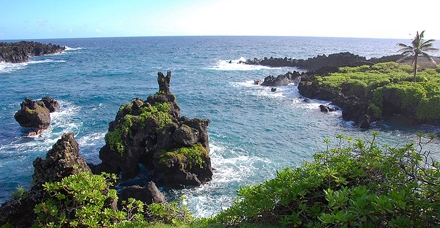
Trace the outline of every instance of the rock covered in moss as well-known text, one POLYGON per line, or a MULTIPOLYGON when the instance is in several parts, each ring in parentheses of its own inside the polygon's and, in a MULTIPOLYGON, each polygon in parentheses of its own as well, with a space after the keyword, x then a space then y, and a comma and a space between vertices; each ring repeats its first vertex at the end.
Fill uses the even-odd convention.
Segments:
POLYGON ((29 98, 25 98, 25 100, 20 104, 21 108, 15 113, 14 117, 21 126, 25 128, 31 128, 37 133, 41 132, 41 131, 46 129, 50 126, 51 118, 50 113, 57 111, 61 108, 57 101, 50 97, 46 96, 39 100, 33 100, 29 98))
POLYGON ((207 128, 209 121, 205 119, 180 117, 180 108, 176 102, 176 97, 169 90, 170 86, 171 72, 168 72, 166 77, 159 71, 158 76, 159 91, 145 100, 136 98, 130 103, 121 106, 114 121, 109 124, 109 130, 105 137, 106 144, 101 148, 99 157, 103 162, 94 168, 96 172, 104 172, 121 173, 123 180, 132 179, 140 173, 139 163, 145 166, 148 171, 153 173, 158 182, 166 186, 175 186, 200 185, 212 179, 212 169, 209 154, 209 146, 207 128), (184 151, 193 151, 188 154, 184 151))

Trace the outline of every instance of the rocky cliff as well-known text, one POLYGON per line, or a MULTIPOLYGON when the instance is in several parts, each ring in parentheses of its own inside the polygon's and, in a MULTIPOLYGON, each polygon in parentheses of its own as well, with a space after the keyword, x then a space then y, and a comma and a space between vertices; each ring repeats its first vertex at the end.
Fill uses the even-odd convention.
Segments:
POLYGON ((10 43, 0 42, 0 62, 19 63, 28 61, 29 57, 38 56, 49 54, 59 53, 65 50, 64 46, 55 45, 50 43, 48 44, 44 44, 37 42, 20 41, 22 42, 18 42, 10 43))

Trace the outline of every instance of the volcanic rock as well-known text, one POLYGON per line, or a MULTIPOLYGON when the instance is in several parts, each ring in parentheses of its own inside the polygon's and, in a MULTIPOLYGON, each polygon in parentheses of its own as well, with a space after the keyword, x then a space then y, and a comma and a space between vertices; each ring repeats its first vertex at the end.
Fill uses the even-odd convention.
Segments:
POLYGON ((79 156, 79 150, 77 142, 75 141, 73 133, 64 134, 53 146, 52 148, 47 154, 45 159, 38 157, 33 163, 35 170, 33 176, 33 187, 20 198, 7 201, 0 206, 0 224, 10 223, 14 227, 31 227, 35 220, 34 206, 44 201, 49 197, 43 189, 42 184, 48 182, 52 182, 59 181, 63 178, 81 171, 86 171, 90 172, 90 168, 87 165, 84 159, 79 156))
POLYGON ((129 198, 133 198, 141 201, 148 205, 154 203, 164 203, 165 201, 165 197, 162 192, 161 193, 153 181, 149 181, 146 186, 142 187, 138 185, 131 186, 123 188, 120 194, 119 199, 120 202, 125 200, 125 201, 129 199, 129 198))
POLYGON ((266 77, 262 83, 260 84, 263 86, 287 86, 288 84, 297 82, 301 75, 299 72, 295 71, 293 72, 289 72, 283 75, 278 75, 280 76, 275 77, 271 75, 266 77))
POLYGON ((159 91, 145 100, 136 98, 130 103, 121 106, 114 121, 109 124, 109 130, 105 137, 106 143, 100 150, 99 155, 102 162, 94 168, 94 172, 108 172, 121 174, 123 181, 137 176, 140 171, 139 164, 145 166, 148 171, 154 175, 157 183, 165 186, 176 187, 189 186, 187 185, 198 186, 212 179, 212 169, 209 154, 209 147, 207 129, 210 120, 205 119, 180 117, 180 108, 176 102, 176 97, 169 90, 170 86, 171 72, 168 72, 166 77, 159 71, 158 76, 159 91))
POLYGON ((27 128, 32 128, 35 132, 37 134, 46 129, 50 126, 51 118, 50 113, 59 110, 60 107, 57 101, 50 97, 44 97, 40 100, 33 100, 29 98, 25 98, 25 99, 20 105, 21 109, 16 112, 14 116, 16 120, 22 127, 27 128))
POLYGON ((20 41, 22 42, 8 43, 0 42, 0 62, 19 63, 28 61, 29 57, 36 56, 59 53, 65 50, 65 47, 57 45, 50 44, 44 44, 37 42, 20 41))

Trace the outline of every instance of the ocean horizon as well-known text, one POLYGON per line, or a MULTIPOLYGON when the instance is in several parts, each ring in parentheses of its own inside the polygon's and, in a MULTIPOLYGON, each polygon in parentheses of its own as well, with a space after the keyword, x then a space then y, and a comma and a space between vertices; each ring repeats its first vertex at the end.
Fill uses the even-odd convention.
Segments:
MULTIPOLYGON (((263 66, 239 64, 240 60, 266 57, 303 59, 342 52, 347 52, 369 58, 398 54, 398 43, 411 43, 409 39, 313 37, 259 36, 150 36, 140 37, 36 39, 32 41, 55 44, 68 47, 63 53, 29 58, 30 62, 14 64, 0 62, 0 100, 1 104, 0 121, 3 127, 0 131, 0 203, 7 201, 18 187, 29 189, 32 184, 33 161, 37 157, 45 157, 47 152, 63 133, 73 132, 80 147, 80 154, 89 163, 100 164, 98 153, 103 144, 109 121, 114 120, 119 107, 135 98, 145 99, 158 91, 157 73, 172 71, 170 87, 181 109, 181 116, 210 119, 208 130, 212 166, 216 169, 212 181, 200 187, 170 190, 164 190, 167 199, 172 200, 184 195, 190 211, 199 217, 209 217, 228 207, 236 196, 236 190, 241 186, 258 183, 274 177, 277 171, 286 167, 296 167, 312 159, 313 153, 325 149, 324 139, 329 138, 336 146, 336 136, 341 133, 354 138, 370 139, 373 131, 379 132, 379 143, 397 147, 416 140, 416 132, 428 133, 439 132, 439 127, 427 125, 408 126, 397 120, 380 121, 373 124, 372 129, 362 130, 343 120, 340 111, 329 113, 320 113, 319 104, 329 105, 329 101, 313 100, 306 103, 294 84, 278 87, 276 92, 270 92, 271 88, 254 85, 254 80, 271 75, 275 76, 299 69, 288 67, 271 68, 263 66), (27 137, 26 132, 13 118, 24 98, 39 99, 49 95, 60 103, 61 110, 51 114, 52 124, 40 137, 27 137)), ((437 153, 439 140, 435 140, 427 149, 437 153)), ((5 40, 0 42, 21 41, 17 40, 5 40)), ((437 40, 433 46, 440 46, 437 40)))

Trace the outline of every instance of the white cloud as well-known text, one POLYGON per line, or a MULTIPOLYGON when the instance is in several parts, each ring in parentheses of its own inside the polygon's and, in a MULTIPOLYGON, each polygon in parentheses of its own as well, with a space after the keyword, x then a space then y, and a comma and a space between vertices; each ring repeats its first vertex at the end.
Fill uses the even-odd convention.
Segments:
POLYGON ((47 26, 45 25, 49 22, 47 20, 41 19, 37 19, 36 22, 41 26, 47 26))
POLYGON ((418 30, 427 29, 427 34, 440 38, 436 20, 428 20, 436 14, 431 6, 418 21, 403 12, 408 12, 408 5, 401 2, 377 0, 371 0, 367 2, 356 2, 349 0, 314 0, 302 1, 280 0, 261 1, 249 0, 224 0, 197 6, 192 6, 191 10, 183 9, 175 13, 173 23, 177 25, 176 32, 183 35, 276 35, 299 36, 370 37, 385 38, 406 38, 408 33, 414 33, 418 30))

